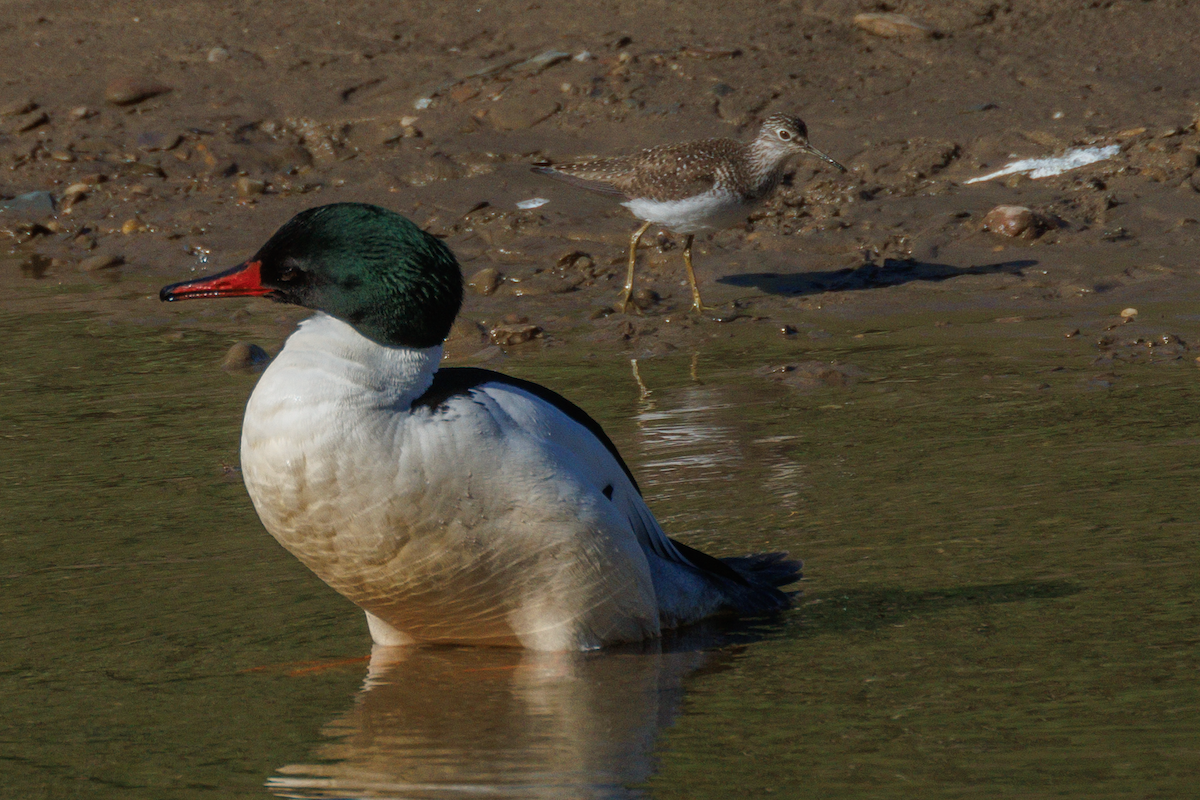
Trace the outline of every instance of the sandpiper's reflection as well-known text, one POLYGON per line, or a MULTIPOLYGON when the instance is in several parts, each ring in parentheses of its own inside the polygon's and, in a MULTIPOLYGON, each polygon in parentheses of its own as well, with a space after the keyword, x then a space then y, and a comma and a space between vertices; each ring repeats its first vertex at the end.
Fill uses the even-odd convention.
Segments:
POLYGON ((313 763, 284 766, 266 784, 279 796, 293 798, 634 798, 642 793, 627 787, 643 782, 652 773, 652 750, 658 730, 671 722, 681 705, 684 678, 701 669, 718 669, 737 653, 729 642, 754 638, 708 628, 663 643, 589 653, 549 653, 493 648, 377 648, 373 651, 366 681, 352 709, 324 729, 330 741, 317 749, 313 763))

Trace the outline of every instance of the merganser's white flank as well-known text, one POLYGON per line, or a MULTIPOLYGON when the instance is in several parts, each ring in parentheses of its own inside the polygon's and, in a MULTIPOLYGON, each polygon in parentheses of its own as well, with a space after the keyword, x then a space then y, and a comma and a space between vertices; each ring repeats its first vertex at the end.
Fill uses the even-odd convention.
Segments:
POLYGON ((724 610, 759 614, 788 607, 790 598, 776 587, 798 580, 800 564, 778 553, 718 560, 668 539, 647 507, 626 465, 599 426, 577 407, 544 387, 478 368, 439 368, 442 344, 461 302, 462 275, 448 248, 398 215, 372 205, 336 204, 305 211, 283 227, 251 260, 227 273, 165 287, 162 299, 258 295, 317 308, 319 314, 303 323, 262 376, 247 406, 242 433, 242 468, 247 489, 266 529, 323 580, 365 610, 373 639, 383 645, 431 642, 515 645, 544 650, 583 649, 648 638, 724 610))
POLYGON ((683 256, 693 298, 693 310, 703 309, 691 259, 692 245, 695 233, 726 228, 745 219, 747 213, 775 190, 791 157, 803 154, 816 156, 845 173, 846 168, 809 144, 806 123, 795 117, 777 113, 765 119, 755 140, 743 143, 726 137, 653 147, 631 155, 533 167, 533 171, 596 192, 624 197, 623 205, 645 222, 631 235, 627 277, 619 309, 626 312, 632 293, 637 243, 653 223, 686 236, 683 256))

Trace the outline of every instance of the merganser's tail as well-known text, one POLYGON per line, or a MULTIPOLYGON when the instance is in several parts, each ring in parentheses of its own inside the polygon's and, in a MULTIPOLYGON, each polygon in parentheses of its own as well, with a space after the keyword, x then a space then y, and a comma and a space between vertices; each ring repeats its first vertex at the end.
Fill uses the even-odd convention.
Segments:
POLYGON ((769 552, 736 557, 715 558, 672 539, 676 548, 719 589, 724 598, 726 608, 739 614, 750 615, 778 612, 791 607, 793 598, 799 591, 786 592, 779 588, 801 580, 803 561, 790 558, 786 552, 769 552))

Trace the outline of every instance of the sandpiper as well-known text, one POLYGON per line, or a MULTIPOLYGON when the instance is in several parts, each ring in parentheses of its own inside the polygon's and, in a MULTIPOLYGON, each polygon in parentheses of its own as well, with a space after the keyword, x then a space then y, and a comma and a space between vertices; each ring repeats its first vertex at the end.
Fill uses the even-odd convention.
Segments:
POLYGON ((651 225, 656 224, 686 236, 683 254, 695 310, 703 308, 692 264, 691 250, 695 232, 722 229, 743 220, 750 209, 770 195, 779 183, 790 156, 802 154, 814 155, 844 172, 846 168, 808 143, 806 124, 792 115, 777 114, 767 117, 754 141, 746 143, 723 137, 655 147, 630 155, 532 167, 534 171, 595 192, 623 197, 623 205, 645 222, 631 235, 627 277, 619 309, 626 312, 632 295, 637 244, 651 225))

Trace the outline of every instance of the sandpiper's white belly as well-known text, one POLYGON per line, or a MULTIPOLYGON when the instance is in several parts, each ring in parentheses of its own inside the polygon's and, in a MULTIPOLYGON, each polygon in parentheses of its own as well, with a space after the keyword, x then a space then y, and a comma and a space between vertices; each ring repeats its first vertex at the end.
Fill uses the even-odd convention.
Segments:
POLYGON ((750 205, 733 193, 712 190, 682 200, 660 201, 645 199, 632 199, 622 204, 636 216, 646 221, 662 225, 676 233, 691 234, 703 231, 727 228, 744 220, 750 205))

